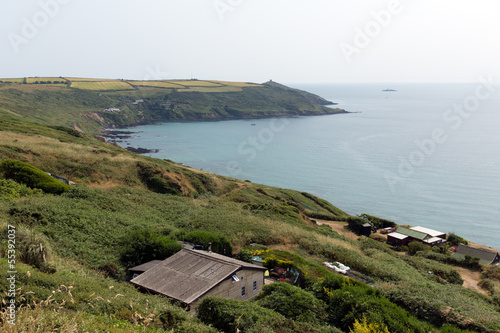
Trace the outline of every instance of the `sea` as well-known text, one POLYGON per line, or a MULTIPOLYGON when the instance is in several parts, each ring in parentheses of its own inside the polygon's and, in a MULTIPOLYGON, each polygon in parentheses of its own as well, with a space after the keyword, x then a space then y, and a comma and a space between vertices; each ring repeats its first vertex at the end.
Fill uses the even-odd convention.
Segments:
POLYGON ((218 121, 166 122, 128 128, 132 135, 118 143, 124 147, 138 147, 158 150, 147 154, 152 157, 171 160, 199 169, 257 183, 308 192, 323 198, 346 212, 354 215, 365 213, 394 221, 399 224, 427 227, 448 233, 452 232, 472 242, 500 250, 500 86, 492 84, 486 76, 472 83, 392 83, 288 84, 289 86, 317 94, 336 103, 333 107, 343 108, 351 113, 330 115, 218 121))

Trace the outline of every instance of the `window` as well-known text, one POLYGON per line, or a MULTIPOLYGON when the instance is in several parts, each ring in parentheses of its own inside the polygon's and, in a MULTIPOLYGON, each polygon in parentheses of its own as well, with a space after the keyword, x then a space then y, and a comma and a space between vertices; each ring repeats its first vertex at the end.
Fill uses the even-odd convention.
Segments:
POLYGON ((253 284, 253 291, 257 291, 257 281, 254 281, 253 284))
POLYGON ((244 285, 241 289, 241 296, 244 297, 245 297, 246 293, 246 288, 244 285))

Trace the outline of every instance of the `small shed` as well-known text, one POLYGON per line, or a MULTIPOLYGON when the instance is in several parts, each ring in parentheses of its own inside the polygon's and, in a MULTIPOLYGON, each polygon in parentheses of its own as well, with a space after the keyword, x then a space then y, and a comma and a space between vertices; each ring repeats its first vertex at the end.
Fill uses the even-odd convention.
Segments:
POLYGON ((209 295, 242 300, 251 299, 259 293, 264 283, 264 273, 266 268, 214 253, 187 249, 183 249, 165 260, 158 263, 133 279, 131 283, 142 289, 151 293, 164 295, 184 305, 193 310, 202 298, 209 295))
POLYGON ((360 235, 365 236, 369 236, 371 234, 372 228, 371 224, 369 223, 363 223, 360 230, 360 235))

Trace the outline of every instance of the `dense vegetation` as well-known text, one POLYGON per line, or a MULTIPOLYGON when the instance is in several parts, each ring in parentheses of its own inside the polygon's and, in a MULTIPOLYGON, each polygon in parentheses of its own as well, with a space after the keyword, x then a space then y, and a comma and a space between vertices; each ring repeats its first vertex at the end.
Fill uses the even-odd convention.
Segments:
MULTIPOLYGON (((10 290, 8 256, 10 230, 15 230, 16 246, 16 328, 8 324, 7 293, 2 296, 0 328, 7 332, 30 332, 69 331, 154 332, 164 330, 178 332, 235 332, 337 332, 341 331, 420 332, 498 332, 500 328, 500 275, 497 268, 485 268, 471 258, 468 262, 454 260, 446 248, 411 248, 398 252, 382 242, 366 237, 355 240, 342 236, 326 224, 319 225, 311 219, 323 219, 342 226, 368 220, 378 227, 392 223, 372 216, 352 217, 326 201, 309 194, 246 182, 184 167, 171 161, 148 158, 105 143, 48 119, 57 113, 45 114, 36 120, 29 105, 34 101, 25 95, 37 92, 19 92, 18 99, 26 108, 3 99, 0 111, 0 164, 8 169, 17 166, 30 171, 31 178, 40 170, 64 177, 77 183, 65 191, 50 192, 11 173, 3 172, 0 181, 0 291, 10 290), (247 260, 253 255, 261 255, 267 268, 282 267, 300 275, 283 279, 296 285, 278 283, 265 287, 259 297, 249 303, 208 297, 203 301, 197 316, 193 316, 164 298, 143 294, 124 281, 128 267, 151 259, 166 257, 179 249, 178 240, 199 243, 220 253, 236 253, 247 260), (338 261, 351 267, 350 278, 335 275, 324 266, 323 261, 338 261), (479 275, 483 289, 464 289, 461 271, 479 275)), ((84 95, 90 92, 73 89, 58 96, 63 100, 64 94, 84 95)), ((56 94, 48 101, 49 107, 57 104, 56 94)), ((63 118, 76 119, 70 108, 63 118)), ((75 105, 84 100, 75 96, 75 105)))

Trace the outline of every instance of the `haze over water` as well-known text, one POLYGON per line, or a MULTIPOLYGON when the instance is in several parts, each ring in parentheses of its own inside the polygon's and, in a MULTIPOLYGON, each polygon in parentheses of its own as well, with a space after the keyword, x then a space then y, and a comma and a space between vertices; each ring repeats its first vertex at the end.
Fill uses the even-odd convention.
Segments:
POLYGON ((130 129, 137 133, 120 144, 161 150, 149 156, 168 159, 211 172, 259 183, 313 193, 351 214, 366 213, 393 220, 400 224, 420 225, 446 232, 454 232, 470 241, 500 249, 500 130, 500 86, 491 87, 480 83, 458 84, 342 84, 323 85, 290 85, 314 93, 338 103, 338 107, 356 113, 324 116, 207 122, 179 122, 140 126, 130 129), (386 88, 394 88, 397 92, 382 92, 386 88))

